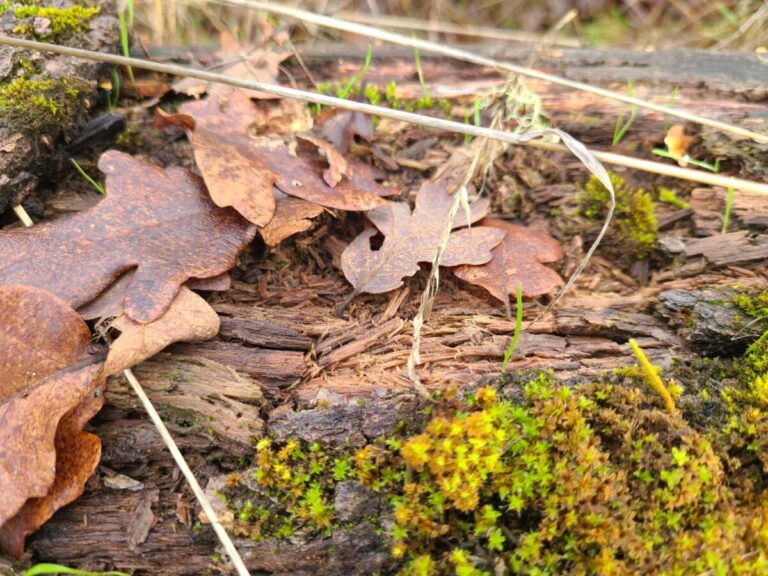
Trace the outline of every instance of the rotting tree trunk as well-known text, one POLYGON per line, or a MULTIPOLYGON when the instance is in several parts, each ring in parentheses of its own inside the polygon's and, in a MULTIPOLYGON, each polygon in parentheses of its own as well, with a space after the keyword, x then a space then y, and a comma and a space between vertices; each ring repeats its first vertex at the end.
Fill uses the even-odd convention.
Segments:
MULTIPOLYGON (((670 52, 646 52, 629 50, 547 49, 534 53, 530 47, 470 49, 471 50, 574 80, 626 93, 628 80, 633 83, 633 95, 662 106, 671 106, 762 133, 768 133, 768 65, 759 55, 733 52, 718 53, 690 50, 677 50, 670 52)), ((619 114, 627 121, 632 107, 618 101, 543 81, 524 77, 526 88, 541 97, 543 115, 556 127, 566 131, 587 144, 617 152, 669 162, 651 154, 655 146, 663 148, 666 131, 672 124, 683 124, 688 133, 698 137, 688 153, 693 158, 712 162, 717 158, 728 159, 721 169, 757 180, 768 178, 768 145, 751 142, 745 147, 742 140, 712 128, 698 126, 661 113, 640 108, 629 130, 619 146, 611 147, 619 114)), ((494 70, 425 53, 422 57, 424 75, 433 98, 465 99, 470 117, 474 98, 503 87, 506 77, 494 70)), ((382 46, 375 49, 376 62, 366 74, 366 82, 380 86, 396 81, 398 97, 418 100, 423 94, 410 47, 382 46)), ((304 46, 302 57, 311 65, 318 80, 333 82, 351 77, 359 70, 367 48, 357 45, 304 46)), ((301 68, 296 68, 296 77, 302 77, 301 68)))
MULTIPOLYGON (((19 202, 37 188, 39 182, 53 176, 58 168, 61 147, 74 139, 88 121, 90 112, 97 103, 97 79, 102 76, 103 66, 98 63, 45 53, 40 53, 0 45, 0 214, 11 205, 19 202)), ((0 34, 25 36, 105 52, 115 52, 119 41, 119 26, 113 1, 100 0, 89 4, 99 8, 98 12, 83 19, 81 29, 59 31, 56 16, 17 18, 13 6, 0 16, 0 34)), ((56 9, 65 9, 79 4, 73 1, 67 0, 61 3, 55 3, 56 9)))

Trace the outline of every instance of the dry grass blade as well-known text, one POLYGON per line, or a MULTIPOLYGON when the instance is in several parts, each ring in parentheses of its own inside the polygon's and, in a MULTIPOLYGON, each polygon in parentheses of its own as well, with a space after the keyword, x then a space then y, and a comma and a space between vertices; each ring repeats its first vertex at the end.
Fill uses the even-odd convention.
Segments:
POLYGON ((518 65, 502 62, 463 50, 415 38, 411 38, 372 27, 289 7, 256 0, 218 0, 223 3, 240 6, 245 6, 327 27, 412 47, 480 65, 507 71, 594 94, 665 114, 748 138, 760 143, 768 143, 768 135, 758 133, 727 123, 694 114, 689 112, 651 103, 644 100, 580 82, 572 81, 561 77, 518 65))
MULTIPOLYGON (((507 41, 527 43, 538 43, 545 37, 543 35, 513 30, 501 29, 489 27, 419 19, 415 18, 397 17, 378 14, 372 15, 350 12, 341 12, 338 16, 342 19, 363 24, 372 24, 388 28, 444 33, 507 41)), ((576 39, 557 37, 546 43, 562 46, 577 47, 582 44, 576 39)))
MULTIPOLYGON (((549 142, 528 139, 524 140, 517 135, 502 131, 442 119, 333 97, 292 88, 252 81, 237 79, 214 73, 178 66, 57 45, 9 37, 0 35, 0 44, 40 51, 48 51, 85 59, 155 71, 162 73, 196 78, 242 88, 259 90, 280 96, 402 121, 436 129, 445 130, 477 137, 486 137, 504 142, 553 151, 567 151, 566 147, 549 142)), ((643 160, 606 152, 587 150, 595 159, 606 163, 716 186, 768 195, 768 184, 643 160)))

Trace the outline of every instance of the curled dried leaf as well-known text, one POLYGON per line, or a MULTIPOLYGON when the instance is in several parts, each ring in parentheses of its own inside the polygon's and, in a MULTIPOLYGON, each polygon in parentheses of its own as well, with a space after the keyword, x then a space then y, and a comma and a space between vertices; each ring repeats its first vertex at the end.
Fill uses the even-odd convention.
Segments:
POLYGON ((125 369, 129 368, 156 354, 173 342, 203 340, 212 338, 218 333, 220 325, 219 317, 204 299, 187 288, 182 287, 172 304, 162 317, 151 323, 139 324, 123 314, 115 319, 111 326, 121 331, 120 336, 113 342, 105 363, 104 372, 107 376, 121 373, 125 369))
POLYGON ((22 554, 24 537, 38 528, 58 509, 81 494, 100 457, 100 443, 97 437, 83 431, 83 427, 100 408, 103 401, 103 355, 90 354, 90 334, 84 322, 64 301, 41 289, 27 286, 1 286, 0 305, 5 313, 0 318, 0 422, 0 508, 0 550, 16 556, 22 554))

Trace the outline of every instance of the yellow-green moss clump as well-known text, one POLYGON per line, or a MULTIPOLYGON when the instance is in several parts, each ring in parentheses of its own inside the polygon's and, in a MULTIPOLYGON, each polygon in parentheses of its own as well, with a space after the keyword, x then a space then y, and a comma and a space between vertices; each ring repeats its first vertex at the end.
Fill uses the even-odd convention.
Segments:
MULTIPOLYGON (((613 172, 609 172, 616 196, 616 208, 612 226, 616 233, 611 235, 617 247, 622 253, 629 254, 637 258, 645 258, 650 252, 657 239, 658 227, 655 211, 656 207, 651 195, 642 189, 630 188, 623 179, 613 172)), ((610 192, 596 177, 592 176, 578 197, 580 213, 590 219, 602 221, 607 214, 610 204, 610 192)))
POLYGON ((0 84, 0 116, 19 122, 27 129, 36 130, 58 125, 66 122, 74 111, 75 106, 79 99, 80 92, 77 81, 69 79, 43 79, 39 80, 23 77, 19 77, 12 81, 4 84, 0 84))
MULTIPOLYGON (((734 368, 741 386, 740 389, 728 389, 727 396, 732 400, 739 400, 763 409, 768 409, 768 329, 760 337, 749 346, 743 356, 734 361, 734 368)), ((746 317, 750 323, 761 322, 763 327, 768 326, 768 289, 756 294, 741 293, 733 298, 733 303, 746 317)))
POLYGON ((74 5, 64 8, 42 6, 36 3, 30 3, 12 4, 6 1, 5 10, 0 6, 0 14, 11 9, 14 16, 20 22, 14 27, 14 32, 33 36, 41 40, 60 41, 75 33, 87 30, 89 21, 100 12, 100 7, 88 5, 74 5), (45 32, 37 32, 32 22, 33 18, 43 18, 50 21, 50 25, 45 32))
POLYGON ((338 526, 333 507, 334 488, 339 481, 353 479, 390 504, 389 519, 373 518, 389 541, 393 573, 417 576, 439 575, 488 576, 495 574, 640 574, 671 575, 768 573, 768 415, 753 408, 707 430, 696 429, 685 420, 682 412, 666 413, 659 399, 626 382, 596 384, 570 388, 543 376, 527 383, 523 402, 502 398, 494 388, 481 388, 466 400, 445 400, 432 408, 427 424, 415 435, 392 435, 355 450, 333 454, 318 444, 262 440, 257 444, 256 473, 251 479, 233 475, 230 494, 224 494, 236 514, 238 531, 257 538, 309 536, 332 532, 338 526))

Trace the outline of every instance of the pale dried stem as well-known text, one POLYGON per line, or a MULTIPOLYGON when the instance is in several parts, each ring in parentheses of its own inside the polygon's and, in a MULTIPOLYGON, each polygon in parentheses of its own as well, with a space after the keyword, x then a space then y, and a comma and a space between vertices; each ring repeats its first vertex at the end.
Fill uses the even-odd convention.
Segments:
MULTIPOLYGON (((152 403, 133 373, 130 369, 126 369, 123 373, 144 407, 158 431, 180 470, 186 479, 236 570, 239 576, 251 576, 228 534, 221 524, 211 504, 195 477, 152 403)), ((14 212, 25 227, 30 227, 35 224, 21 204, 13 207, 14 212)))
MULTIPOLYGON (((0 35, 0 44, 41 51, 47 51, 85 59, 149 70, 167 74, 185 76, 236 87, 261 91, 279 96, 363 113, 472 136, 489 138, 513 144, 551 151, 567 151, 564 147, 549 142, 534 140, 522 142, 517 135, 511 133, 373 105, 347 100, 287 87, 254 81, 233 78, 211 72, 174 65, 50 44, 0 35)), ((589 150, 592 156, 602 162, 715 186, 732 187, 736 190, 768 195, 768 184, 634 158, 607 152, 589 150)))
MULTIPOLYGON (((456 214, 460 206, 468 207, 468 197, 467 186, 473 177, 480 155, 479 151, 474 157, 463 183, 455 194, 438 244, 426 286, 421 296, 419 309, 413 320, 413 333, 412 348, 407 363, 407 374, 411 381, 415 383, 421 392, 424 393, 419 377, 416 371, 416 366, 421 363, 420 355, 421 331, 423 324, 430 316, 433 303, 439 287, 439 270, 441 258, 447 246, 454 223, 456 214)), ((469 217, 467 213, 467 220, 469 223, 469 217)))
MULTIPOLYGON (((482 26, 470 25, 402 17, 379 15, 372 15, 350 12, 342 12, 337 16, 343 20, 365 24, 371 24, 386 28, 390 28, 452 34, 463 36, 468 36, 524 43, 536 43, 542 41, 546 35, 515 31, 482 26)), ((561 46, 576 47, 580 46, 580 42, 573 38, 554 38, 547 39, 547 43, 561 46)))

